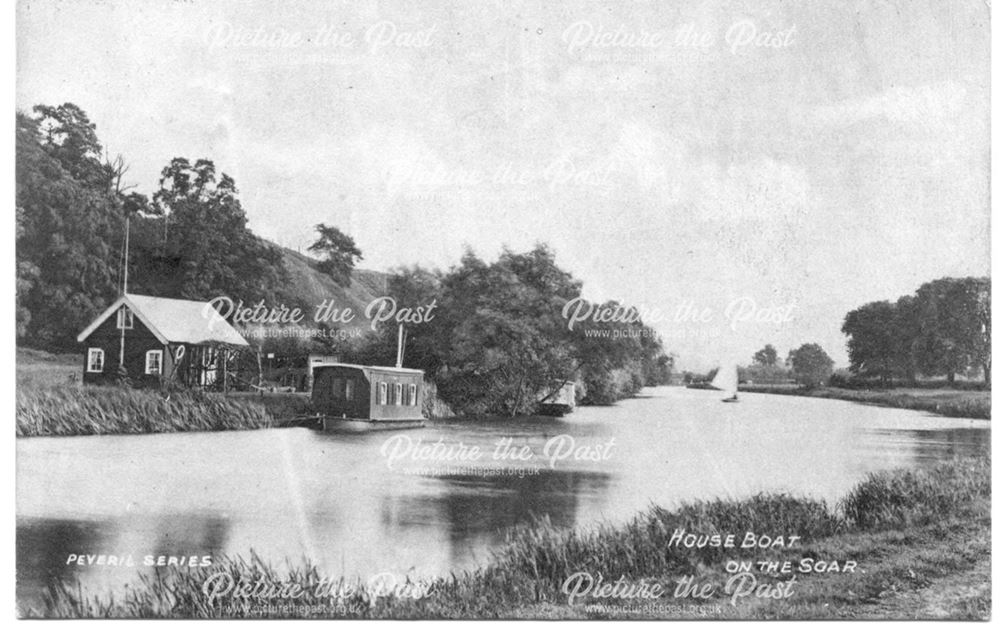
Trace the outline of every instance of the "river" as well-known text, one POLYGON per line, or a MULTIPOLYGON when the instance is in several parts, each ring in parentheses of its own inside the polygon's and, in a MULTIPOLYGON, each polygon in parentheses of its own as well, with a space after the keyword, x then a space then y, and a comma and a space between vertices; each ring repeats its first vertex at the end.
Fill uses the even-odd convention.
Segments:
POLYGON ((73 574, 96 593, 133 582, 145 556, 257 555, 274 563, 309 558, 326 574, 359 577, 384 572, 422 577, 481 564, 502 541, 505 528, 543 514, 563 526, 624 521, 653 502, 667 507, 695 499, 744 496, 763 491, 780 491, 834 502, 869 472, 989 452, 990 423, 833 400, 759 394, 742 395, 739 404, 722 404, 719 393, 663 386, 611 407, 584 407, 563 418, 433 422, 425 429, 350 436, 327 435, 304 429, 128 436, 25 438, 17 440, 17 558, 19 603, 35 605, 48 580, 73 574), (67 565, 72 554, 131 556, 136 567, 67 565))

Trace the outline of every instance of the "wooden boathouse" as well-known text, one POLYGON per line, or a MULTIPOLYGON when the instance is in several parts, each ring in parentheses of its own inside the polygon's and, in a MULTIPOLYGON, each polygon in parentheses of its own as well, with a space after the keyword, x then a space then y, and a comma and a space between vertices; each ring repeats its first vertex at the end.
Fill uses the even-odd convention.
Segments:
POLYGON ((249 349, 248 342, 209 304, 205 302, 126 294, 113 303, 80 333, 77 340, 82 344, 84 356, 83 383, 113 383, 126 379, 135 386, 159 386, 166 381, 176 381, 187 386, 225 390, 239 354, 249 349))

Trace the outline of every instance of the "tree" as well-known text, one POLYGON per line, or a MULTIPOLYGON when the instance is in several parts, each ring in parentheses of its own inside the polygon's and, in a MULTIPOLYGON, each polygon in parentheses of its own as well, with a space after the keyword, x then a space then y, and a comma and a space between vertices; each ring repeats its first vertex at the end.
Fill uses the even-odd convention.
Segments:
POLYGON ((343 287, 349 285, 351 274, 355 266, 355 261, 363 259, 362 252, 357 248, 353 239, 335 227, 319 223, 315 228, 320 237, 308 248, 309 251, 319 254, 324 257, 320 264, 320 269, 328 274, 343 287))
POLYGON ((884 382, 891 381, 899 359, 898 354, 900 347, 896 306, 886 300, 867 304, 848 313, 842 326, 842 332, 848 336, 847 344, 850 363, 850 371, 861 376, 878 377, 884 382))
POLYGON ((768 367, 776 365, 777 361, 777 351, 771 344, 767 344, 760 350, 754 354, 753 359, 755 362, 768 367))
POLYGON ((85 114, 75 106, 67 104, 57 108, 35 107, 36 117, 21 113, 16 114, 16 225, 17 281, 16 314, 21 342, 37 347, 58 350, 75 348, 75 335, 117 295, 116 269, 122 232, 117 200, 108 187, 107 174, 99 159, 100 146, 85 114))
POLYGON ((59 163, 72 179, 89 186, 104 186, 108 177, 106 168, 100 160, 102 148, 97 138, 96 127, 81 108, 70 102, 59 106, 36 105, 33 109, 35 116, 34 120, 39 134, 39 141, 48 154, 59 163))
POLYGON ((199 159, 192 165, 185 157, 175 158, 161 172, 160 187, 150 204, 137 199, 126 200, 127 205, 152 211, 156 215, 142 220, 134 229, 137 276, 133 278, 136 288, 152 294, 200 300, 206 300, 222 295, 236 299, 273 301, 285 277, 280 250, 266 243, 251 232, 233 179, 224 173, 217 179, 214 163, 207 159, 199 159))
POLYGON ((814 343, 806 343, 789 353, 793 373, 797 381, 807 387, 814 387, 823 383, 831 374, 833 370, 833 361, 819 345, 814 343))
POLYGON ((973 372, 982 369, 988 383, 991 368, 990 349, 990 279, 969 277, 960 279, 950 278, 940 279, 926 283, 917 290, 916 299, 917 306, 916 315, 919 322, 919 336, 916 340, 914 351, 917 365, 922 373, 929 375, 946 374, 949 384, 954 382, 956 374, 973 372))
POLYGON ((554 254, 543 244, 521 255, 505 249, 495 263, 487 264, 469 251, 464 255, 459 266, 446 273, 442 282, 442 322, 436 326, 442 339, 439 344, 446 353, 446 369, 441 370, 439 387, 444 398, 460 406, 493 413, 515 414, 533 411, 540 392, 551 389, 555 383, 570 377, 576 365, 560 312, 564 303, 579 293, 581 284, 556 265, 554 254))
POLYGON ((985 383, 988 387, 991 383, 991 284, 989 278, 975 280, 973 295, 975 295, 974 316, 979 328, 971 337, 974 362, 979 364, 983 371, 985 383))
POLYGON ((921 329, 919 316, 920 306, 916 296, 908 295, 899 298, 895 304, 891 329, 893 336, 892 366, 897 375, 905 377, 910 384, 915 384, 918 369, 915 352, 921 329))

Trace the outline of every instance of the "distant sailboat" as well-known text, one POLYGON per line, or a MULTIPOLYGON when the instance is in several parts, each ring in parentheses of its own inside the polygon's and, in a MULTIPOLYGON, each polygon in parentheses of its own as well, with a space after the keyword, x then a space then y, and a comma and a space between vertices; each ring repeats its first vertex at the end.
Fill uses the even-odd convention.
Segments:
POLYGON ((738 371, 736 364, 722 364, 710 384, 725 393, 726 397, 722 402, 737 402, 738 398, 737 394, 738 390, 738 371))

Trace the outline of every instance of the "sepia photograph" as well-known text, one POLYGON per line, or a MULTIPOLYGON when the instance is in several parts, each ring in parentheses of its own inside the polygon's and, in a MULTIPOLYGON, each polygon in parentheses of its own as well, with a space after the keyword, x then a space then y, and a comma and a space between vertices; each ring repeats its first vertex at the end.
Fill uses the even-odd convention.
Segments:
POLYGON ((17 0, 13 154, 13 344, 15 617, 33 619, 201 619, 753 621, 991 620, 991 3, 983 0, 243 0, 17 0))

